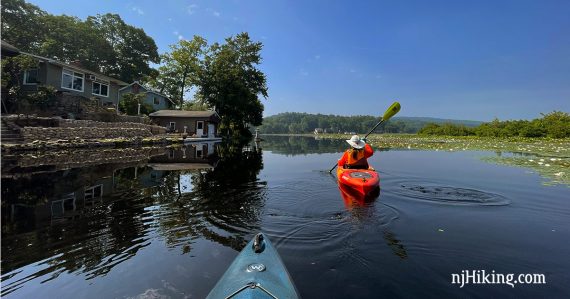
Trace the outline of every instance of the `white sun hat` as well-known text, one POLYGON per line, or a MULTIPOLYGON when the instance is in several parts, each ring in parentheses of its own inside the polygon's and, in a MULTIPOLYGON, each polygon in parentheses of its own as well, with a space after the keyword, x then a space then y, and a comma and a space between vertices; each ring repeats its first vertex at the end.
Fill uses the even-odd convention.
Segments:
POLYGON ((345 141, 348 143, 353 147, 357 149, 360 149, 364 148, 365 144, 366 143, 362 140, 360 138, 358 135, 353 135, 351 138, 351 139, 345 141))

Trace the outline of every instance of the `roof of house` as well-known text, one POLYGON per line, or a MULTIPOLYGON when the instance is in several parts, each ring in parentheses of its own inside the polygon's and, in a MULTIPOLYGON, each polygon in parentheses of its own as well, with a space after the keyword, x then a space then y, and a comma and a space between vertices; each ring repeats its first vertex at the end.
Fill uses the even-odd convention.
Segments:
POLYGON ((59 61, 53 59, 32 54, 24 52, 19 52, 21 53, 38 59, 45 62, 60 66, 71 69, 88 74, 92 74, 101 79, 108 81, 112 81, 121 86, 128 85, 127 83, 115 78, 107 76, 103 74, 75 65, 59 61))
POLYGON ((160 110, 149 114, 150 117, 181 117, 208 118, 215 115, 219 118, 218 114, 214 111, 195 111, 175 110, 160 110))
POLYGON ((0 45, 2 52, 4 52, 8 54, 13 55, 20 53, 19 49, 12 45, 2 40, 0 41, 0 45))
POLYGON ((140 86, 148 92, 156 94, 163 97, 167 99, 173 104, 175 104, 168 96, 161 93, 155 89, 140 83, 141 82, 136 81, 129 84, 119 89, 119 92, 124 90, 130 87, 135 84, 139 85, 140 86))

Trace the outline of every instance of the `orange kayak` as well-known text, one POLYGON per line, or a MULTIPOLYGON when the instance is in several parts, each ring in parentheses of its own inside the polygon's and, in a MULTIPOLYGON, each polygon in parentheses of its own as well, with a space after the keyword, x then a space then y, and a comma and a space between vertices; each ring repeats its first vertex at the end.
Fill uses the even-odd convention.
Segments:
POLYGON ((372 168, 366 169, 345 169, 341 167, 338 167, 337 172, 337 177, 339 184, 343 187, 349 188, 354 191, 358 194, 364 197, 368 195, 373 191, 379 188, 379 176, 377 172, 372 168))

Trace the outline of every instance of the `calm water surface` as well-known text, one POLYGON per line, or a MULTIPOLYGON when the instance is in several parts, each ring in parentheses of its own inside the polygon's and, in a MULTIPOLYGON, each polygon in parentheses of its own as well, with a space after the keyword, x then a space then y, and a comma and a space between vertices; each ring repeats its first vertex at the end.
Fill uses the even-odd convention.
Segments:
POLYGON ((498 154, 493 152, 445 152, 381 149, 369 161, 381 173, 381 191, 378 198, 365 202, 345 199, 328 171, 347 145, 340 141, 328 141, 302 137, 268 137, 260 144, 194 144, 182 148, 103 150, 67 153, 35 153, 22 156, 2 155, 2 298, 204 298, 244 245, 259 231, 266 233, 277 248, 302 296, 306 298, 492 297, 564 298, 570 294, 570 189, 566 186, 543 186, 541 177, 527 169, 486 163, 480 158, 498 154), (484 270, 499 273, 540 273, 546 276, 546 285, 467 285, 463 288, 451 284, 451 275, 463 270, 484 270))

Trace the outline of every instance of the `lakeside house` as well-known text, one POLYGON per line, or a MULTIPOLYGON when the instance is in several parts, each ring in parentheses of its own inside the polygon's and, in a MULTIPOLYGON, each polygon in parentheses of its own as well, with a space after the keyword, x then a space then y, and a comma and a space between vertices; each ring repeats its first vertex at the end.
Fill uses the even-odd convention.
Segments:
POLYGON ((149 114, 151 121, 160 126, 166 127, 169 132, 180 133, 185 133, 189 136, 213 138, 216 137, 218 126, 221 119, 219 115, 214 111, 195 111, 173 110, 160 110, 149 114))
POLYGON ((26 92, 34 92, 38 90, 38 86, 42 85, 54 87, 57 91, 73 95, 82 96, 88 99, 98 101, 100 106, 118 109, 119 97, 119 89, 129 84, 122 81, 85 68, 78 63, 67 63, 36 55, 23 52, 19 55, 26 55, 38 60, 38 64, 37 68, 25 70, 23 74, 22 86, 22 90, 26 92))
POLYGON ((153 110, 163 110, 168 109, 174 106, 174 102, 167 96, 161 93, 160 92, 142 84, 136 81, 128 85, 119 89, 119 101, 122 100, 123 95, 130 93, 135 94, 145 94, 144 98, 143 103, 152 106, 153 110))

